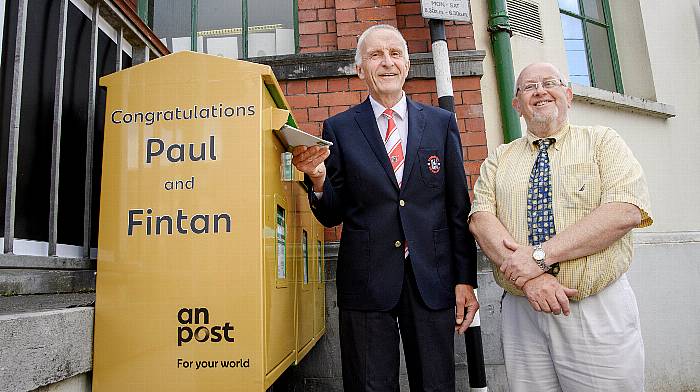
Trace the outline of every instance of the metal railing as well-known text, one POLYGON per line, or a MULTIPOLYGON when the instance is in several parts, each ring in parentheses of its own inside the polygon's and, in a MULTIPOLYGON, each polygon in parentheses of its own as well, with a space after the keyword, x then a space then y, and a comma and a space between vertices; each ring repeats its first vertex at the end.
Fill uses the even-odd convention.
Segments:
MULTIPOLYGON (((15 254, 15 223, 16 213, 19 140, 22 130, 20 126, 22 103, 22 87, 24 76, 25 45, 27 30, 27 10, 29 0, 18 0, 17 24, 12 83, 12 97, 10 105, 10 121, 8 147, 3 244, 4 253, 0 255, 0 268, 71 269, 95 269, 95 261, 91 259, 91 242, 93 206, 93 179, 96 99, 98 92, 97 88, 98 34, 106 28, 116 31, 117 52, 115 65, 117 71, 122 69, 122 53, 127 49, 131 51, 132 65, 143 63, 153 56, 160 56, 161 50, 136 25, 132 15, 126 15, 123 11, 123 6, 112 0, 60 0, 58 30, 56 43, 57 57, 55 76, 55 100, 53 104, 53 123, 50 182, 48 234, 48 250, 45 256, 15 254), (88 98, 86 139, 85 174, 82 245, 81 257, 59 257, 57 253, 59 197, 62 123, 64 100, 64 75, 66 55, 66 38, 69 2, 73 3, 91 18, 88 98)), ((11 12, 5 15, 6 20, 13 16, 11 12)))

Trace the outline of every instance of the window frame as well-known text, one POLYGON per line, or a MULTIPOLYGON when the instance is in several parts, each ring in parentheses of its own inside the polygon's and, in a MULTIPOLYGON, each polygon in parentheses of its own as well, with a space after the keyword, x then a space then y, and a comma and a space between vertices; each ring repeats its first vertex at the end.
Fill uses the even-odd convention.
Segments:
POLYGON ((596 25, 605 29, 607 33, 608 43, 615 82, 616 92, 624 95, 624 88, 621 75, 619 59, 618 58, 610 9, 608 0, 601 0, 603 15, 603 22, 589 17, 585 15, 584 0, 577 0, 578 5, 581 15, 562 8, 557 4, 559 8, 559 13, 576 19, 582 22, 582 28, 588 69, 591 87, 597 88, 596 83, 595 72, 593 68, 593 60, 591 56, 590 38, 589 37, 587 23, 596 25))
MULTIPOLYGON (((242 15, 241 26, 242 51, 240 60, 247 60, 251 58, 248 54, 248 45, 249 31, 250 27, 248 21, 248 0, 242 0, 242 15)), ((194 52, 198 52, 197 41, 197 32, 199 0, 190 0, 191 8, 191 16, 190 31, 191 43, 190 50, 194 52)), ((154 0, 138 0, 137 9, 138 15, 147 24, 149 28, 153 29, 153 18, 154 0)), ((294 54, 298 54, 300 49, 299 40, 298 0, 292 0, 294 39, 294 54)))

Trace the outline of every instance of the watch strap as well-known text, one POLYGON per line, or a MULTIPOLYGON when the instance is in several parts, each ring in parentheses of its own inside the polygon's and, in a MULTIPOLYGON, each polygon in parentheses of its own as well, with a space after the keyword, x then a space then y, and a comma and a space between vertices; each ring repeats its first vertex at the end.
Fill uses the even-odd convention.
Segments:
POLYGON ((551 268, 551 266, 549 266, 543 261, 545 260, 539 260, 533 259, 538 266, 544 271, 542 272, 548 272, 551 268))
POLYGON ((548 270, 545 272, 555 277, 557 276, 560 270, 560 266, 559 263, 555 263, 551 265, 550 265, 548 270))

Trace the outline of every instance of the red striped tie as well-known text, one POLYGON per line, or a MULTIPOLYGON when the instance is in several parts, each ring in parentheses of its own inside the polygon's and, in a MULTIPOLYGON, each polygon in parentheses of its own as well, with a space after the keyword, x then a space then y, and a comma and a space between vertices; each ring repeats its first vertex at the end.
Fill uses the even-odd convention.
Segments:
POLYGON ((392 109, 387 109, 382 113, 388 118, 388 125, 384 141, 386 150, 387 152, 399 186, 401 186, 404 166, 404 155, 400 133, 393 118, 394 112, 392 109))
MULTIPOLYGON (((392 109, 386 109, 382 114, 386 116, 388 120, 388 124, 386 134, 384 139, 385 147, 387 152, 399 186, 401 188, 404 165, 404 155, 400 133, 393 118, 394 112, 392 109)), ((409 254, 407 241, 404 241, 404 255, 406 259, 409 254)))

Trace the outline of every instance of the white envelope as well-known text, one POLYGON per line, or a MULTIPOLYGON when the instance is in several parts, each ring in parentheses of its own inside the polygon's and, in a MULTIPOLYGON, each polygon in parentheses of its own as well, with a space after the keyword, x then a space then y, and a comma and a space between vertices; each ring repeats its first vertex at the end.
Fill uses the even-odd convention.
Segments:
POLYGON ((285 145, 291 148, 301 145, 310 146, 318 145, 319 146, 331 146, 333 143, 317 137, 285 124, 280 129, 275 131, 285 145))

